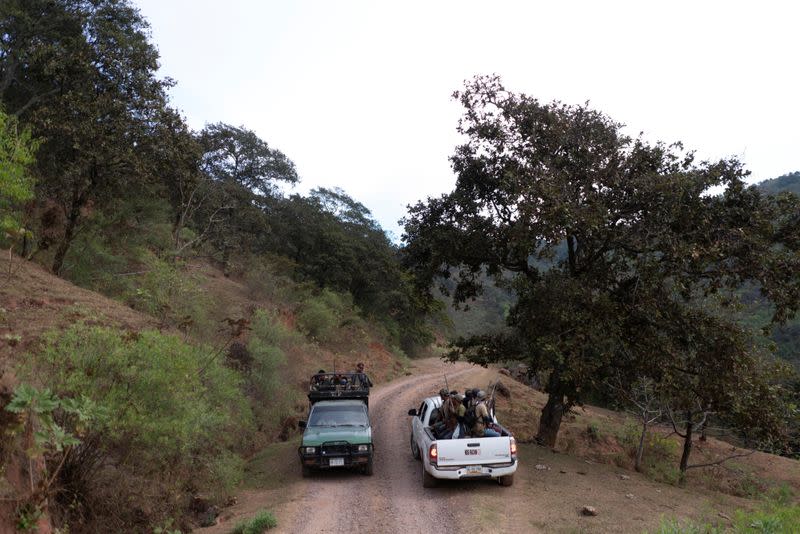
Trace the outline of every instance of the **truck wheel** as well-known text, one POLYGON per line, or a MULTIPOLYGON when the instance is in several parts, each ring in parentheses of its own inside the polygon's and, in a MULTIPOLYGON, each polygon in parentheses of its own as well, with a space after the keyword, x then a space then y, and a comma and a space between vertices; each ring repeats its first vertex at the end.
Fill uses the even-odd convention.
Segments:
POLYGON ((426 471, 424 465, 423 461, 422 472, 422 477, 423 487, 428 488, 432 488, 437 486, 438 480, 426 471))
POLYGON ((410 442, 411 444, 411 448, 412 456, 417 460, 421 460, 421 456, 419 448, 416 443, 412 433, 410 442))
POLYGON ((498 480, 500 485, 503 486, 512 486, 514 481, 514 474, 510 474, 512 475, 501 476, 498 480))
POLYGON ((367 476, 372 476, 373 474, 373 459, 374 458, 370 457, 367 464, 362 468, 362 474, 366 475, 367 476))
POLYGON ((301 464, 302 476, 303 478, 307 478, 311 476, 312 472, 312 468, 304 464, 301 464))

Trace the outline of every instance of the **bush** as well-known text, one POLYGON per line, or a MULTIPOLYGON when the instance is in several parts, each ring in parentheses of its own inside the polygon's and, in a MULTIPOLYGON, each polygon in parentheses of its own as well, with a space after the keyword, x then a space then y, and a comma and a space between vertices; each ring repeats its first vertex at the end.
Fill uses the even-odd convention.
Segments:
POLYGON ((230 534, 261 534, 266 531, 277 526, 277 521, 272 513, 266 510, 262 510, 249 520, 238 523, 231 532, 230 534))
POLYGON ((245 462, 241 456, 226 450, 224 450, 208 460, 205 472, 209 475, 203 486, 211 488, 212 498, 218 502, 223 502, 235 493, 235 491, 243 479, 245 462))
POLYGON ((310 285, 303 286, 291 279, 290 275, 294 268, 293 264, 286 258, 273 256, 269 257, 252 258, 246 262, 246 266, 243 276, 244 280, 254 299, 264 299, 276 302, 287 303, 296 303, 299 295, 301 301, 304 295, 310 291, 310 285))
POLYGON ((330 305, 329 299, 325 298, 325 294, 332 294, 327 290, 323 290, 320 295, 314 297, 310 297, 303 302, 297 315, 299 325, 303 332, 309 337, 314 340, 322 342, 327 341, 332 335, 341 322, 340 310, 330 305))
MULTIPOLYGON (((642 458, 642 464, 645 474, 650 478, 659 482, 664 482, 670 484, 676 484, 680 481, 681 475, 677 467, 676 458, 678 450, 678 444, 673 440, 657 431, 648 431, 645 440, 642 458)), ((618 436, 619 441, 626 449, 631 458, 635 457, 636 451, 641 433, 641 428, 637 423, 628 422, 618 436)))
POLYGON ((63 276, 76 284, 114 298, 126 298, 141 278, 141 271, 149 270, 151 260, 158 255, 167 255, 171 246, 171 226, 169 222, 168 205, 161 199, 142 197, 113 199, 100 210, 93 211, 85 223, 84 228, 76 237, 67 254, 62 272, 63 276))
POLYGON ((146 260, 146 273, 136 280, 137 286, 128 292, 126 300, 132 307, 157 318, 164 323, 189 329, 203 339, 208 337, 207 318, 207 311, 212 307, 209 299, 196 281, 176 264, 165 261, 150 254, 146 260))
POLYGON ((679 521, 675 519, 663 519, 659 528, 653 534, 715 534, 725 532, 731 532, 739 534, 761 533, 766 534, 793 534, 797 532, 797 527, 800 523, 800 505, 791 503, 791 490, 787 487, 782 487, 768 493, 763 503, 758 509, 751 511, 737 510, 733 522, 732 529, 706 523, 698 523, 691 521, 679 521))
POLYGON ((247 346, 252 361, 248 377, 251 395, 255 401, 253 407, 259 428, 266 426, 276 426, 291 410, 294 403, 296 394, 286 383, 284 376, 286 357, 281 345, 294 341, 295 335, 271 314, 260 310, 255 314, 252 324, 252 334, 247 346))
MULTIPOLYGON (((242 464, 234 459, 231 453, 239 448, 253 430, 252 413, 241 389, 241 379, 236 372, 223 366, 212 350, 188 345, 175 336, 152 331, 126 334, 115 329, 78 323, 62 333, 48 333, 42 351, 29 356, 21 374, 31 380, 39 381, 63 398, 88 397, 108 414, 106 421, 85 440, 89 450, 76 457, 75 465, 64 465, 65 476, 94 478, 80 458, 97 457, 93 467, 99 470, 112 463, 117 468, 105 477, 120 477, 119 493, 127 482, 125 470, 150 480, 166 480, 174 487, 207 487, 213 494, 222 495, 230 492, 241 477, 242 464)), ((75 480, 64 480, 72 487, 88 487, 75 480)), ((164 497, 151 491, 146 494, 156 502, 164 497)))
POLYGON ((263 310, 257 310, 254 315, 251 326, 252 328, 252 337, 259 339, 262 343, 279 347, 285 347, 302 341, 302 336, 295 331, 286 326, 280 319, 277 314, 263 310))

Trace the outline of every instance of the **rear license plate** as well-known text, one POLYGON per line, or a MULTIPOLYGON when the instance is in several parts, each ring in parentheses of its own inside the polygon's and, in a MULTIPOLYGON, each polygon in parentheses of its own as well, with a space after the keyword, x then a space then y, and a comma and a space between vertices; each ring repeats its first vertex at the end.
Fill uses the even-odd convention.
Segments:
POLYGON ((481 474, 483 469, 479 466, 469 466, 465 468, 465 473, 468 474, 481 474))
POLYGON ((344 458, 330 458, 329 461, 329 465, 333 467, 334 466, 343 466, 344 464, 344 458))

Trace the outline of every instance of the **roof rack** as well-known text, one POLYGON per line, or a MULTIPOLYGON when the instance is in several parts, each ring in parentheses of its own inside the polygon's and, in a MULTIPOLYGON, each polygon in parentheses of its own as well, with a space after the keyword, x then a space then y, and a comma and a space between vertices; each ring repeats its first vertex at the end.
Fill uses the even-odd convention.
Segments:
POLYGON ((321 373, 313 375, 310 380, 309 385, 308 397, 311 404, 323 400, 354 399, 362 400, 368 404, 369 388, 362 380, 363 374, 359 373, 347 372, 349 373, 321 373))

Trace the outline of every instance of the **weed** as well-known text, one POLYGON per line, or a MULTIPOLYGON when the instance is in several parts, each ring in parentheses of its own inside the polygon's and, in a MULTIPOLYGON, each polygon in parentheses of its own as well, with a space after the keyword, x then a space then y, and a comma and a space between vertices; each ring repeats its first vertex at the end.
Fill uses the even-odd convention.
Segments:
POLYGON ((23 532, 34 532, 38 531, 38 522, 43 516, 43 512, 39 506, 31 503, 25 503, 18 508, 16 512, 16 530, 23 532))
POLYGON ((248 520, 243 521, 237 524, 230 532, 230 534, 262 534, 268 530, 277 527, 277 521, 271 511, 261 510, 253 517, 248 520))
POLYGON ((731 528, 724 528, 706 523, 698 523, 690 521, 679 522, 675 519, 663 519, 659 528, 653 534, 715 534, 725 532, 731 532, 739 534, 759 533, 766 534, 794 534, 800 524, 800 505, 787 502, 791 497, 791 491, 783 487, 770 492, 761 507, 753 511, 737 510, 731 528))
POLYGON ((600 440, 600 429, 596 423, 592 422, 587 427, 586 432, 588 437, 591 442, 596 443, 600 440))
POLYGON ((227 451, 221 451, 217 455, 209 460, 207 469, 210 479, 209 484, 212 488, 212 495, 216 501, 223 502, 229 497, 233 495, 236 489, 242 481, 244 470, 244 461, 240 455, 227 451))
POLYGON ((183 534, 180 530, 171 528, 174 522, 171 518, 164 522, 163 526, 158 526, 153 529, 153 534, 183 534))
MULTIPOLYGON (((676 457, 679 445, 673 440, 657 431, 649 431, 645 437, 642 461, 643 472, 650 478, 656 481, 675 485, 680 482, 681 474, 677 466, 676 457)), ((630 457, 634 459, 641 432, 640 426, 633 422, 628 422, 617 435, 618 440, 625 448, 630 457)))
POLYGON ((794 497, 795 493, 793 489, 788 484, 784 483, 779 486, 771 488, 766 494, 766 499, 778 505, 783 506, 789 505, 794 497))
POLYGON ((680 521, 676 519, 663 519, 657 530, 653 531, 652 534, 722 534, 724 530, 707 523, 699 524, 689 520, 684 521, 680 521))

